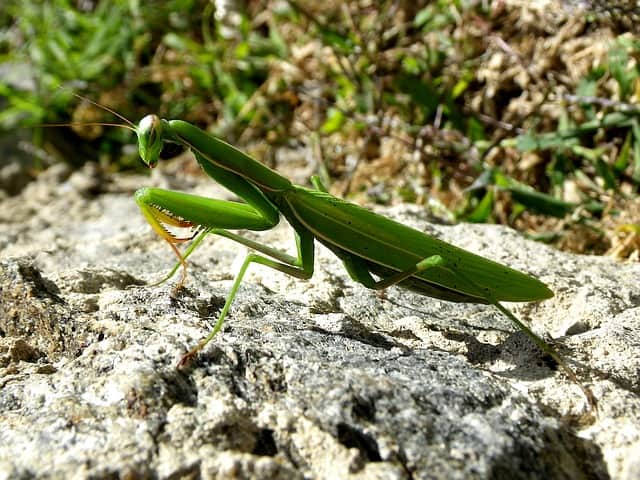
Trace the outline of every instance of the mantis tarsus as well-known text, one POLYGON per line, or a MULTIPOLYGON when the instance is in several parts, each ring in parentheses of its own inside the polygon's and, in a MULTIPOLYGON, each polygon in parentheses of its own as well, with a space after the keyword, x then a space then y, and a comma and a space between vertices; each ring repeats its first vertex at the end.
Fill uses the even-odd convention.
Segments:
POLYGON ((157 165, 163 142, 174 142, 191 150, 204 172, 247 203, 225 201, 156 188, 142 188, 136 192, 135 198, 144 216, 155 231, 171 245, 179 261, 161 282, 167 280, 182 266, 181 287, 186 277, 186 259, 209 234, 221 235, 257 251, 246 256, 215 325, 209 335, 182 357, 179 366, 187 363, 219 332, 249 265, 258 263, 301 279, 310 279, 314 270, 314 241, 318 240, 340 258, 351 278, 369 288, 379 290, 392 286, 399 286, 431 297, 454 302, 492 304, 530 337, 535 344, 554 359, 571 379, 582 388, 590 406, 596 406, 591 390, 579 382, 573 370, 553 348, 502 305, 500 301, 523 302, 542 300, 553 296, 553 292, 543 283, 528 275, 459 248, 329 194, 317 177, 312 177, 313 189, 299 186, 225 142, 182 120, 164 120, 155 115, 146 115, 137 126, 129 124, 137 132, 140 157, 151 169, 157 165), (279 221, 282 215, 295 231, 297 257, 229 231, 239 229, 257 231, 272 229, 279 221), (195 237, 179 238, 166 227, 190 227, 200 229, 195 237), (182 255, 175 244, 193 240, 182 255))

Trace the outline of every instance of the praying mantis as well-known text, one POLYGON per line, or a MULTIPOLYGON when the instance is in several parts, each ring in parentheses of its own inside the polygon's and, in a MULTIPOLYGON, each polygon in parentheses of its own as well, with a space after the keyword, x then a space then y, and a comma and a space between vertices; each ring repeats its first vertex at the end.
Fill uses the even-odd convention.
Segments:
POLYGON ((139 189, 134 196, 142 213, 155 232, 169 244, 178 258, 177 263, 161 283, 172 277, 181 265, 182 269, 178 289, 186 280, 186 260, 208 234, 219 235, 249 247, 253 252, 247 254, 227 296, 226 301, 211 332, 181 359, 179 367, 191 361, 219 332, 250 264, 257 263, 302 280, 311 278, 314 271, 314 244, 316 240, 333 252, 342 262, 352 280, 376 291, 395 286, 446 301, 493 305, 519 328, 542 350, 553 358, 573 382, 580 386, 590 406, 595 406, 595 400, 590 390, 579 382, 575 373, 558 352, 499 302, 527 302, 543 300, 553 296, 553 292, 538 279, 452 245, 390 219, 331 195, 317 177, 311 177, 313 189, 297 185, 229 144, 184 121, 162 119, 155 115, 147 115, 136 125, 128 124, 137 133, 140 158, 148 167, 155 168, 164 142, 173 142, 191 150, 203 171, 215 181, 242 199, 244 203, 219 200, 180 192, 148 187, 139 189), (283 216, 295 232, 297 256, 293 256, 229 230, 265 231, 276 226, 283 216), (170 232, 172 227, 196 228, 196 235, 181 238, 170 232), (188 241, 192 242, 182 254, 176 245, 188 241))

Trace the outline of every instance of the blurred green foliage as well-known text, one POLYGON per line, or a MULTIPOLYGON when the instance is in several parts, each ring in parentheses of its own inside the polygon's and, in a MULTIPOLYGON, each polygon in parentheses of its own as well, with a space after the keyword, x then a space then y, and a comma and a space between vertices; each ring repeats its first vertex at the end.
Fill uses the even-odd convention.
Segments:
MULTIPOLYGON (((113 116, 86 101, 79 102, 78 95, 91 99, 135 121, 152 111, 168 118, 183 118, 204 126, 218 120, 223 131, 230 130, 248 100, 264 82, 267 76, 267 59, 273 55, 283 55, 286 51, 284 43, 273 34, 268 38, 251 29, 247 17, 242 19, 233 37, 225 37, 215 25, 212 4, 206 1, 190 0, 156 1, 119 0, 90 2, 21 0, 9 2, 5 11, 4 28, 0 37, 0 48, 5 73, 0 79, 0 96, 7 102, 0 114, 0 128, 8 130, 18 127, 64 122, 114 122, 113 116)), ((75 132, 91 145, 83 155, 74 155, 63 145, 65 136, 49 128, 46 133, 68 160, 79 157, 79 163, 92 158, 91 151, 107 154, 111 162, 124 161, 119 146, 135 141, 127 132, 78 127, 75 132)), ((71 138, 70 143, 78 146, 78 138, 71 138)))
MULTIPOLYGON (((265 160, 273 163, 277 147, 309 145, 317 152, 315 169, 338 184, 342 193, 366 192, 373 200, 386 202, 394 197, 425 202, 425 196, 438 196, 453 218, 484 222, 502 220, 513 224, 526 212, 561 218, 572 216, 578 221, 597 217, 611 197, 637 195, 640 178, 640 110, 635 105, 640 97, 640 39, 622 34, 607 46, 606 60, 595 64, 577 83, 559 81, 562 71, 536 78, 507 40, 520 41, 519 33, 504 15, 501 3, 449 0, 402 2, 389 0, 315 3, 303 0, 236 1, 236 10, 226 14, 211 0, 138 1, 7 0, 0 12, 0 100, 5 101, 0 116, 0 127, 6 130, 46 123, 119 122, 112 115, 73 95, 83 95, 135 121, 150 112, 195 123, 246 149, 262 141, 265 160), (498 53, 508 58, 507 66, 529 76, 528 85, 507 80, 488 80, 480 74, 498 53), (514 118, 505 107, 515 99, 541 97, 531 112, 514 118), (547 116, 542 108, 551 106, 562 114, 547 116), (399 146, 392 155, 385 150, 391 141, 399 146), (568 185, 577 185, 570 199, 565 198, 568 185)), ((97 158, 117 169, 138 165, 135 152, 122 149, 135 140, 126 129, 75 128, 75 137, 58 129, 38 130, 35 140, 77 163, 97 158)))

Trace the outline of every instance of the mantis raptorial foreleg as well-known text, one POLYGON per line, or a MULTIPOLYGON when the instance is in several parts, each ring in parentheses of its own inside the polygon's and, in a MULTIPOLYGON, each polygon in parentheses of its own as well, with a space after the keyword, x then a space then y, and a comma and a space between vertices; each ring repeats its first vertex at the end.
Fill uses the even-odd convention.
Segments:
POLYGON ((187 259, 203 241, 206 236, 210 234, 224 237, 234 241, 254 250, 261 252, 281 262, 281 267, 271 267, 298 278, 305 279, 310 278, 313 273, 314 258, 313 237, 309 235, 298 235, 296 232, 296 243, 298 256, 294 257, 284 252, 247 238, 224 229, 210 228, 206 228, 197 235, 182 254, 178 253, 179 259, 169 272, 164 278, 149 286, 156 286, 163 283, 171 278, 181 266, 185 269, 185 264, 187 259))
POLYGON ((181 266, 183 267, 181 278, 177 285, 178 288, 183 285, 186 278, 186 260, 191 254, 202 242, 209 233, 210 229, 205 229, 197 234, 197 235, 189 245, 185 251, 181 253, 170 239, 165 238, 172 248, 178 259, 176 263, 165 277, 149 285, 150 286, 158 286, 169 280, 181 266))

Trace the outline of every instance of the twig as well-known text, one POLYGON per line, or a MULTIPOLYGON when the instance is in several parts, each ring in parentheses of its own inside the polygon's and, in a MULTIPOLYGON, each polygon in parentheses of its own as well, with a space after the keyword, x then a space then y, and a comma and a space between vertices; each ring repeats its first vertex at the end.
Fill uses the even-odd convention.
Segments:
POLYGON ((590 104, 619 109, 621 111, 640 114, 640 106, 628 103, 601 97, 591 96, 584 96, 569 94, 562 94, 561 98, 571 103, 590 104))

